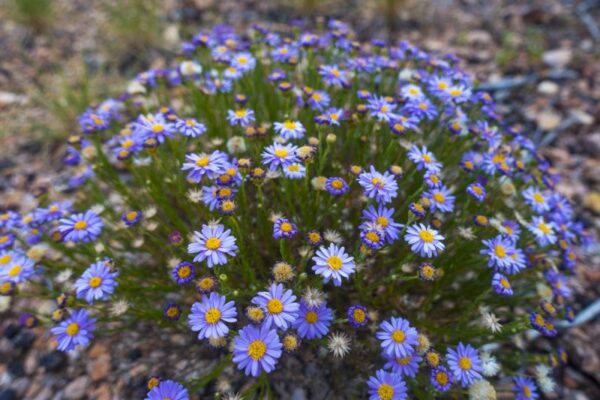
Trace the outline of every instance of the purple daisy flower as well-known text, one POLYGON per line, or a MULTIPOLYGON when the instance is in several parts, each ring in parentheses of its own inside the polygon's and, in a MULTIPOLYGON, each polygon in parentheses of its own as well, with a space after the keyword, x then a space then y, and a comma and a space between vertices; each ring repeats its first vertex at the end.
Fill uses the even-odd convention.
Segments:
POLYGON ((188 318, 189 325, 194 332, 198 331, 198 339, 206 339, 223 337, 227 335, 230 330, 225 323, 233 323, 237 321, 237 312, 234 301, 227 302, 226 297, 212 291, 208 296, 204 295, 200 302, 196 302, 192 305, 191 312, 188 318))
POLYGON ((442 242, 445 238, 436 230, 431 228, 429 225, 425 226, 424 224, 420 223, 409 226, 404 237, 405 241, 411 246, 411 251, 418 254, 422 257, 427 257, 429 258, 437 256, 438 252, 442 251, 446 247, 442 242))
POLYGON ((377 250, 384 246, 385 242, 385 234, 382 228, 378 225, 371 222, 367 222, 362 224, 361 225, 360 238, 362 243, 368 247, 373 250, 377 250))
POLYGON ((342 195, 348 191, 349 187, 343 178, 337 177, 331 177, 326 180, 325 187, 329 193, 335 196, 339 196, 342 195))
POLYGON ((266 326, 257 327, 252 325, 248 325, 240 330, 233 343, 233 362, 237 364, 238 369, 243 369, 246 375, 257 377, 263 372, 270 373, 275 367, 282 353, 282 344, 277 334, 277 331, 266 326))
POLYGON ((513 390, 515 392, 516 398, 515 400, 534 400, 538 398, 537 387, 532 379, 524 377, 514 377, 513 380, 514 383, 513 390))
POLYGON ((494 273, 492 280, 492 287, 496 293, 505 296, 513 296, 513 291, 509 281, 505 276, 499 273, 494 273))
POLYGON ((418 343, 418 333, 416 329, 410 326, 410 323, 405 319, 396 317, 392 317, 389 321, 383 321, 380 326, 381 330, 376 333, 376 337, 380 340, 384 355, 391 357, 405 357, 414 353, 414 348, 418 343))
POLYGON ((193 264, 184 260, 172 269, 171 274, 176 283, 180 285, 188 284, 194 279, 195 275, 195 268, 193 264))
POLYGON ((302 298, 297 319, 293 324, 297 331, 299 336, 304 339, 316 339, 324 337, 328 333, 330 325, 333 319, 333 312, 324 302, 318 306, 314 307, 309 306, 302 298))
POLYGON ((513 242, 511 240, 499 235, 490 240, 483 240, 482 242, 487 248, 480 251, 480 253, 489 256, 488 266, 503 270, 510 268, 514 261, 511 256, 515 250, 513 242))
POLYGON ((61 322, 58 326, 51 328, 51 333, 56 337, 58 344, 58 350, 63 351, 68 351, 72 350, 77 346, 87 346, 93 337, 93 333, 95 329, 95 324, 96 320, 90 317, 87 310, 83 309, 80 309, 75 311, 67 318, 61 322))
POLYGON ((173 136, 176 130, 174 125, 161 113, 155 113, 157 114, 140 115, 134 124, 134 128, 146 139, 151 138, 162 144, 166 138, 173 136))
POLYGON ((130 211, 124 214, 123 214, 121 218, 122 220, 127 226, 131 226, 136 224, 139 222, 143 215, 141 211, 130 211))
POLYGON ((319 68, 319 73, 322 77, 325 84, 334 86, 345 87, 348 81, 347 71, 340 68, 336 65, 324 65, 319 68))
POLYGON ((394 120, 399 116, 394 113, 396 110, 396 105, 392 102, 390 102, 388 98, 384 97, 373 97, 368 100, 367 108, 376 119, 387 123, 394 120))
MULTIPOLYGON (((380 204, 376 209, 374 205, 369 205, 362 213, 362 219, 366 221, 379 226, 384 233, 386 242, 390 244, 397 240, 400 234, 400 230, 404 225, 397 223, 393 220, 394 208, 387 208, 380 204)), ((363 224, 359 225, 359 229, 364 229, 366 226, 364 222, 363 224)))
POLYGON ((406 385, 400 375, 382 370, 377 370, 375 376, 370 377, 367 383, 369 388, 369 400, 405 400, 407 397, 407 390, 406 385))
POLYGON ((236 243, 236 238, 231 235, 231 231, 220 224, 211 226, 207 225, 202 226, 201 232, 194 231, 194 241, 188 245, 188 253, 193 254, 197 254, 193 261, 198 262, 206 260, 209 268, 211 268, 215 265, 224 265, 227 261, 227 256, 235 257, 238 249, 236 243))
POLYGON ((424 193, 424 197, 428 198, 430 201, 430 208, 432 212, 439 211, 443 213, 448 213, 454 211, 454 206, 455 196, 451 195, 449 190, 444 186, 440 186, 424 193))
POLYGON ((177 321, 181 317, 182 311, 181 306, 180 306, 176 303, 167 303, 163 308, 163 314, 164 318, 165 318, 172 321, 177 321))
POLYGON ((364 188, 366 196, 374 199, 379 203, 387 203, 397 196, 398 186, 394 176, 388 172, 380 173, 375 170, 374 166, 370 166, 370 172, 362 172, 358 177, 359 184, 364 188))
POLYGON ((22 254, 15 252, 4 252, 2 258, 9 260, 4 265, 0 265, 0 282, 11 282, 15 284, 18 284, 27 280, 34 274, 34 261, 22 254))
POLYGON ((200 182, 205 174, 209 179, 213 179, 219 175, 225 173, 228 158, 227 154, 217 150, 210 154, 188 154, 185 158, 186 162, 182 166, 182 171, 189 171, 187 178, 194 182, 200 182))
POLYGON ((203 124, 192 118, 186 119, 180 119, 176 121, 175 125, 175 129, 186 137, 190 137, 194 138, 198 137, 202 135, 206 132, 206 126, 203 124))
POLYGON ((417 373, 419 368, 419 364, 423 359, 416 352, 403 357, 395 357, 388 359, 387 363, 385 364, 384 368, 389 369, 401 376, 415 377, 417 373))
POLYGON ((355 270, 354 258, 349 256, 345 251, 345 248, 332 243, 328 247, 322 246, 317 250, 316 254, 312 259, 315 263, 312 269, 316 274, 323 276, 324 283, 328 283, 332 279, 335 286, 341 286, 342 280, 344 278, 348 278, 355 270))
POLYGON ((290 289, 285 290, 283 284, 278 284, 272 283, 268 291, 259 292, 252 300, 252 303, 260 307, 264 310, 266 315, 263 324, 269 328, 273 325, 285 332, 297 319, 299 308, 299 303, 295 301, 296 297, 290 289))
POLYGON ((431 370, 430 376, 430 380, 431 384, 435 387, 435 389, 441 392, 445 392, 449 390, 453 383, 453 377, 446 368, 442 366, 438 366, 438 367, 431 370))
POLYGON ((550 211, 549 196, 542 191, 537 188, 533 187, 528 187, 522 194, 526 201, 532 208, 534 212, 541 214, 550 211))
POLYGON ((101 219, 97 214, 90 210, 89 210, 84 213, 75 214, 67 218, 60 219, 60 225, 58 226, 58 230, 63 237, 64 241, 80 242, 87 243, 96 239, 100 234, 104 225, 101 219))
POLYGON ((540 247, 545 247, 551 244, 557 243, 557 236, 554 230, 556 225, 552 222, 547 222, 543 216, 537 216, 533 218, 531 223, 527 225, 527 229, 534 234, 537 242, 540 247))
POLYGON ((423 146, 420 148, 413 144, 407 155, 410 160, 414 162, 417 166, 417 170, 425 169, 429 171, 436 172, 440 172, 442 168, 442 164, 438 162, 433 154, 428 150, 426 146, 423 146))
POLYGON ((473 183, 469 185, 468 184, 467 190, 466 188, 468 194, 472 196, 477 202, 482 202, 485 200, 486 194, 485 189, 482 184, 477 183, 473 183))
POLYGON ((81 299, 85 299, 88 303, 93 304, 95 300, 106 300, 113 294, 117 285, 116 277, 118 276, 118 272, 114 271, 111 271, 106 261, 100 261, 90 265, 75 283, 76 296, 81 299))
POLYGON ((302 123, 298 121, 287 120, 283 122, 274 122, 274 131, 286 140, 299 139, 303 137, 306 131, 306 130, 302 123))
POLYGON ((299 161, 298 157, 296 153, 297 147, 291 144, 283 145, 275 143, 265 148, 261 155, 263 164, 268 166, 270 170, 276 170, 280 166, 284 167, 291 164, 295 163, 299 161))
POLYGON ((242 127, 245 127, 251 124, 255 121, 254 111, 249 109, 242 108, 237 110, 227 110, 227 119, 230 125, 234 126, 238 125, 242 127))
POLYGON ((274 222, 273 231, 273 237, 276 239, 287 239, 291 238, 295 236, 297 232, 297 225, 285 218, 279 218, 274 222))
POLYGON ((482 363, 475 348, 468 344, 466 346, 461 343, 459 343, 456 349, 448 348, 446 357, 447 359, 448 365, 455 378, 461 383, 462 387, 467 387, 476 381, 482 379, 482 363))
POLYGON ((189 400, 189 396, 188 391, 184 386, 174 381, 170 380, 166 380, 164 381, 160 381, 157 386, 151 389, 147 394, 145 400, 189 400))
POLYGON ((348 321, 353 328, 358 328, 363 327, 367 325, 369 321, 367 310, 367 308, 361 305, 354 305, 349 307, 347 311, 347 315, 348 321))

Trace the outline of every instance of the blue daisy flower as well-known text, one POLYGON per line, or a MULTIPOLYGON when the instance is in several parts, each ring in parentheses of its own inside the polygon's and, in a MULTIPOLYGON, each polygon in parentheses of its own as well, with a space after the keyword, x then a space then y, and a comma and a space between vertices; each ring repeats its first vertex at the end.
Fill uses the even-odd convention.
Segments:
POLYGON ((522 194, 525 199, 526 203, 531 206, 534 212, 541 214, 550 211, 549 196, 542 191, 535 187, 528 187, 522 194))
POLYGON ((96 239, 100 234, 104 225, 101 219, 97 214, 90 210, 89 210, 84 213, 75 214, 67 218, 60 219, 60 224, 57 228, 62 235, 64 241, 81 242, 87 243, 96 239))
POLYGON ((492 280, 492 286, 495 292, 498 294, 506 296, 513 296, 513 291, 511 285, 508 279, 503 275, 499 273, 494 273, 492 280))
POLYGON ((306 168, 303 164, 299 163, 296 162, 285 166, 283 167, 283 171, 285 176, 290 179, 301 179, 305 177, 306 173, 306 168))
POLYGON ((237 312, 234 301, 227 302, 226 297, 212 291, 208 296, 204 295, 200 302, 196 302, 192 305, 191 312, 188 318, 189 325, 194 332, 198 332, 198 339, 206 339, 223 337, 227 335, 230 330, 225 323, 233 323, 237 321, 237 312))
POLYGON ((265 148, 261 155, 263 164, 268 166, 271 171, 276 170, 280 166, 284 167, 299 161, 299 159, 296 153, 298 147, 291 144, 283 145, 275 143, 265 148))
POLYGON ((2 254, 2 261, 6 261, 5 265, 0 264, 0 282, 11 282, 15 284, 18 284, 23 282, 30 278, 34 273, 34 268, 35 262, 25 255, 15 252, 6 252, 2 254))
POLYGON ((253 110, 244 108, 236 110, 227 110, 227 119, 230 125, 234 126, 237 125, 244 127, 248 126, 254 122, 255 122, 255 115, 253 110))
POLYGON ((297 225, 285 218, 279 218, 274 222, 273 229, 273 237, 276 239, 287 239, 291 238, 295 236, 297 232, 297 225))
POLYGON ((408 158, 416 164, 418 170, 425 169, 429 171, 436 172, 440 172, 442 168, 442 164, 438 162, 433 154, 428 150, 426 146, 419 147, 415 145, 413 145, 407 154, 408 158))
POLYGON ((397 196, 398 185, 394 176, 386 171, 383 174, 376 171, 374 166, 370 166, 370 172, 362 172, 358 177, 358 183, 364 188, 366 197, 375 199, 379 203, 383 203, 383 204, 393 201, 391 200, 397 196))
POLYGON ((538 398, 537 387, 532 379, 524 377, 514 377, 513 380, 514 383, 513 390, 515 392, 516 398, 515 400, 534 400, 538 398))
POLYGON ((417 373, 419 368, 419 364, 423 359, 416 352, 403 357, 395 357, 389 358, 383 368, 390 369, 401 376, 415 377, 417 373))
POLYGON ((70 316, 61 322, 58 326, 51 328, 51 333, 56 337, 58 344, 57 349, 61 351, 68 351, 72 350, 77 346, 87 346, 93 337, 93 333, 95 329, 95 324, 96 320, 90 317, 87 310, 83 309, 79 309, 74 311, 70 316))
POLYGON ((188 284, 194 279, 195 275, 195 266, 191 263, 186 261, 182 261, 176 266, 171 270, 171 274, 176 283, 180 285, 188 284))
POLYGON ((312 269, 317 274, 322 276, 324 283, 328 283, 332 279, 335 286, 341 286, 343 278, 348 278, 355 270, 354 258, 350 256, 345 252, 345 248, 332 243, 328 247, 322 246, 317 250, 316 254, 312 259, 315 264, 312 269))
POLYGON ((367 325, 369 321, 367 310, 367 308, 361 305, 354 305, 349 307, 347 311, 347 315, 348 321, 353 328, 358 328, 363 327, 367 325))
POLYGON ((508 270, 514 262, 513 258, 511 256, 515 251, 514 243, 509 239, 505 238, 501 234, 490 240, 483 240, 482 243, 487 247, 479 252, 489 257, 488 266, 496 268, 500 270, 508 270))
POLYGON ((147 394, 145 400, 189 400, 189 396, 188 391, 184 386, 174 381, 170 380, 166 380, 164 381, 160 381, 157 386, 151 389, 147 394))
POLYGON ((409 226, 404 237, 405 241, 411 246, 411 251, 418 254, 422 257, 427 257, 429 258, 437 256, 440 251, 444 250, 445 246, 442 242, 444 238, 437 230, 433 229, 428 225, 427 226, 421 223, 409 226))
POLYGON ((178 119, 175 123, 175 129, 183 135, 187 137, 196 138, 204 134, 207 130, 205 125, 192 118, 188 118, 186 119, 178 119))
POLYGON ((185 156, 186 163, 184 162, 181 169, 184 171, 188 171, 188 179, 194 182, 200 182, 205 175, 210 179, 213 179, 219 175, 225 173, 228 158, 227 154, 217 150, 210 154, 189 154, 185 156))
POLYGON ((329 177, 325 183, 325 187, 330 194, 335 196, 339 196, 344 194, 348 191, 349 187, 345 180, 339 177, 329 177))
POLYGON ((452 385, 454 381, 452 376, 446 368, 442 366, 437 367, 432 369, 430 375, 430 381, 433 386, 440 392, 445 392, 449 390, 452 385))
POLYGON ((293 325, 297 331, 299 336, 304 339, 316 339, 324 337, 328 333, 333 317, 333 311, 323 303, 315 307, 309 306, 302 298, 300 305, 298 316, 293 325))
POLYGON ((223 265, 227 263, 227 256, 234 257, 237 253, 238 248, 236 244, 236 238, 231 235, 231 231, 220 224, 215 225, 203 225, 200 232, 195 231, 193 235, 193 240, 188 246, 188 254, 197 254, 194 258, 193 262, 198 262, 206 260, 209 268, 211 268, 215 265, 223 265))
POLYGON ((439 211, 443 213, 448 213, 454 211, 454 206, 455 196, 451 195, 449 189, 442 185, 440 187, 429 190, 422 195, 430 200, 430 208, 432 212, 439 211))
POLYGON ((456 349, 448 348, 446 357, 449 367, 457 381, 464 387, 468 387, 474 382, 483 378, 481 374, 482 372, 482 363, 476 350, 469 344, 463 346, 463 343, 459 343, 456 349))
POLYGON ((468 194, 472 196, 477 202, 482 202, 485 200, 486 194, 484 186, 479 183, 471 183, 473 184, 468 185, 466 190, 468 194))
POLYGON ((389 372, 382 370, 377 370, 375 376, 370 377, 367 383, 369 388, 369 400, 405 400, 407 397, 407 388, 405 383, 399 374, 389 372))
POLYGON ((257 327, 252 325, 248 325, 239 331, 233 342, 233 361, 240 370, 244 370, 245 374, 249 376, 257 377, 263 372, 270 373, 275 367, 282 353, 282 344, 277 334, 277 331, 266 326, 257 327))
POLYGON ((136 224, 139 222, 143 215, 141 211, 130 211, 128 212, 123 214, 121 218, 124 223, 128 226, 131 226, 136 224))
POLYGON ((405 319, 396 317, 392 317, 390 320, 383 321, 380 325, 381 330, 376 333, 376 337, 380 340, 384 355, 391 357, 405 357, 414 353, 415 347, 418 343, 418 331, 413 327, 411 327, 409 322, 405 319))
POLYGON ((90 265, 75 283, 76 296, 81 299, 85 299, 88 303, 93 304, 95 300, 106 300, 113 294, 117 285, 116 277, 118 276, 118 272, 114 271, 111 271, 106 261, 100 261, 90 265))
POLYGON ((283 331, 285 331, 294 323, 297 318, 300 305, 296 301, 296 297, 290 289, 285 290, 283 284, 278 284, 272 283, 268 291, 259 292, 252 300, 252 303, 262 308, 265 312, 265 318, 263 324, 269 327, 274 325, 283 331))
POLYGON ((281 136, 286 140, 299 139, 303 137, 306 131, 302 123, 298 121, 287 120, 283 122, 274 122, 274 128, 275 132, 281 136))
POLYGON ((552 222, 547 222, 543 216, 536 216, 532 218, 532 222, 527 225, 527 229, 534 234, 537 242, 540 247, 545 247, 550 244, 554 244, 557 240, 557 236, 554 230, 556 225, 552 222))
MULTIPOLYGON (((368 222, 378 225, 384 233, 386 242, 390 244, 398 239, 400 232, 404 225, 394 221, 393 216, 395 210, 392 208, 387 208, 380 204, 376 209, 374 205, 369 205, 362 213, 362 219, 368 222)), ((359 225, 359 229, 364 229, 365 225, 364 221, 363 224, 359 225)))

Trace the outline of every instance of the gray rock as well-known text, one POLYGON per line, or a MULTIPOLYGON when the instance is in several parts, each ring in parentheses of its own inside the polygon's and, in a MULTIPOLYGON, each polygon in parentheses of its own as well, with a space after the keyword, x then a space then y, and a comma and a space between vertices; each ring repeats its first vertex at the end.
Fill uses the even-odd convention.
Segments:
POLYGON ((67 400, 76 400, 83 399, 86 393, 86 390, 90 379, 86 376, 80 376, 67 385, 64 390, 64 398, 67 400))

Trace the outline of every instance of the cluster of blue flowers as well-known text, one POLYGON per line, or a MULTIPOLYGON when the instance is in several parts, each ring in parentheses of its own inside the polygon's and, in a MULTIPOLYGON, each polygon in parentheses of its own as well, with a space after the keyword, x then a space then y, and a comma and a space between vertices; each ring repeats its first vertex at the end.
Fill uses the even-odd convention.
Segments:
MULTIPOLYGON (((592 241, 564 196, 554 190, 559 178, 526 136, 499 120, 491 96, 476 89, 453 55, 432 55, 409 43, 359 42, 346 24, 331 20, 325 30, 298 29, 281 32, 257 25, 245 36, 223 25, 197 35, 182 46, 182 57, 173 68, 147 70, 136 77, 121 96, 89 108, 79 118, 80 132, 70 137, 65 163, 73 168, 67 189, 83 188, 83 201, 50 203, 23 214, 11 211, 0 215, 0 293, 12 296, 25 281, 45 286, 41 276, 48 273, 65 293, 58 299, 52 331, 59 350, 68 351, 92 341, 100 311, 113 316, 113 323, 127 317, 128 305, 155 306, 168 322, 187 314, 187 325, 176 324, 217 349, 230 343, 231 355, 226 359, 251 378, 274 372, 282 358, 302 348, 304 341, 328 348, 335 357, 345 357, 357 341, 367 365, 381 364, 364 379, 371 400, 400 400, 408 398, 414 381, 420 383, 421 397, 468 389, 475 399, 496 398, 490 379, 501 374, 495 357, 511 365, 518 399, 535 399, 552 386, 549 380, 529 378, 532 359, 493 355, 481 350, 485 344, 507 340, 497 316, 486 310, 481 327, 476 308, 492 303, 515 336, 532 327, 547 336, 556 335, 555 320, 573 318, 568 280, 576 265, 577 252, 592 241), (65 268, 78 275, 72 286, 66 285, 65 268), (520 316, 514 308, 532 306, 529 318, 520 316)), ((147 399, 189 399, 188 390, 177 382, 151 377, 147 399)), ((559 348, 553 360, 565 361, 559 348)), ((138 311, 132 318, 154 314, 138 311)))

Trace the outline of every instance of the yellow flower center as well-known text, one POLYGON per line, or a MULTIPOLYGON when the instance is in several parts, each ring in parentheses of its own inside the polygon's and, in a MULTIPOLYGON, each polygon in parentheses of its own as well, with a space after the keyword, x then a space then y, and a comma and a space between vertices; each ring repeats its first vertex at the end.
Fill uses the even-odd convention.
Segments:
POLYGON ((283 338, 283 345, 286 350, 291 351, 289 350, 294 350, 298 346, 298 342, 297 338, 293 335, 288 335, 283 338))
POLYGON ((284 128, 288 130, 292 130, 296 129, 296 123, 292 121, 288 120, 286 120, 283 125, 284 125, 284 128))
POLYGON ((255 340, 249 345, 248 350, 248 355, 255 360, 258 360, 262 358, 266 352, 267 348, 265 342, 261 340, 255 340))
POLYGON ((207 239, 205 245, 207 249, 211 250, 215 250, 219 248, 221 243, 220 239, 219 239, 215 237, 214 237, 207 239))
POLYGON ((102 283, 102 278, 96 276, 89 279, 89 286, 93 288, 95 288, 99 287, 102 283))
POLYGON ((267 306, 269 313, 274 314, 278 314, 282 312, 283 310, 283 304, 279 299, 273 298, 268 301, 267 306))
POLYGON ((167 311, 167 316, 171 318, 175 318, 179 313, 179 309, 175 307, 170 307, 167 311))
POLYGON ((285 149, 276 149, 274 153, 276 157, 282 158, 287 157, 289 154, 287 150, 285 149))
POLYGON ((410 355, 402 358, 396 358, 397 363, 401 365, 408 365, 411 359, 411 357, 410 355))
POLYGON ((422 160, 426 163, 430 163, 432 160, 431 156, 427 154, 425 154, 422 156, 422 160))
POLYGON ((80 220, 74 224, 74 228, 77 230, 82 230, 87 228, 88 224, 86 221, 82 220, 80 220))
POLYGON ((419 236, 424 242, 429 243, 433 242, 434 238, 434 237, 433 233, 427 230, 422 230, 419 234, 419 236))
POLYGON ((160 133, 160 132, 164 131, 164 127, 163 124, 156 124, 152 126, 152 131, 156 133, 160 133))
POLYGON ((384 184, 383 180, 379 178, 376 177, 371 180, 371 184, 379 188, 383 188, 384 184))
POLYGON ((297 164, 293 164, 288 167, 288 168, 289 171, 294 172, 298 172, 300 170, 300 166, 297 164))
POLYGON ((313 324, 317 322, 318 318, 318 314, 314 311, 310 311, 306 313, 305 318, 306 322, 313 324))
POLYGON ((215 308, 210 308, 206 311, 205 316, 205 318, 206 322, 210 324, 214 324, 218 322, 219 321, 221 317, 221 313, 219 309, 215 308))
POLYGON ((3 236, 1 236, 0 239, 0 244, 2 244, 8 242, 9 238, 9 236, 7 235, 3 236))
POLYGON ((245 109, 240 109, 242 110, 238 110, 235 112, 235 116, 238 118, 242 118, 245 117, 247 112, 246 111, 245 109))
POLYGON ((293 227, 291 223, 285 222, 281 224, 280 228, 282 231, 287 233, 292 231, 293 229, 293 227))
POLYGON ((336 180, 338 179, 331 181, 331 186, 335 189, 339 189, 343 188, 343 182, 340 180, 336 180))
POLYGON ((381 400, 390 400, 393 398, 394 394, 394 390, 392 386, 388 384, 384 383, 379 386, 378 391, 378 395, 381 400))
POLYGON ((460 358, 458 363, 460 368, 463 370, 470 370, 472 365, 472 362, 470 358, 464 356, 460 358))
POLYGON ((527 386, 523 386, 522 391, 524 395, 528 398, 530 398, 532 394, 531 389, 527 386))
POLYGON ((21 271, 22 271, 22 267, 19 265, 15 265, 9 270, 8 275, 10 277, 14 277, 18 276, 21 271))
POLYGON ((462 90, 458 89, 453 89, 450 91, 450 95, 454 97, 458 96, 462 94, 462 90))
POLYGON ((439 358, 438 354, 434 352, 427 353, 427 356, 426 356, 429 363, 430 364, 433 366, 437 366, 439 363, 439 358))
POLYGON ((389 225, 389 221, 386 217, 382 216, 378 216, 380 217, 377 217, 376 222, 377 224, 383 226, 381 227, 386 227, 389 225))
POLYGON ((134 143, 134 141, 130 139, 128 139, 122 143, 122 147, 127 148, 132 147, 134 143))
POLYGON ((379 235, 375 232, 371 232, 373 231, 369 232, 364 236, 370 241, 373 242, 378 242, 380 239, 379 235))
POLYGON ((77 323, 73 322, 66 327, 66 333, 70 336, 74 336, 80 331, 80 327, 77 323))
POLYGON ((445 201, 445 197, 442 193, 438 192, 436 193, 435 193, 433 197, 435 201, 439 203, 443 203, 445 201))
POLYGON ((230 200, 227 200, 221 203, 221 209, 226 212, 229 212, 235 209, 235 204, 234 202, 230 200))
POLYGON ((496 245, 494 250, 496 255, 501 258, 504 258, 506 255, 506 251, 504 247, 504 246, 497 244, 499 245, 496 245))
POLYGON ((206 167, 209 163, 209 158, 207 157, 201 157, 194 163, 199 167, 206 167))
POLYGON ((202 279, 198 282, 198 284, 202 289, 207 290, 213 287, 213 280, 210 278, 207 277, 202 279))
POLYGON ((508 289, 510 288, 510 284, 507 279, 502 278, 500 281, 501 286, 506 289, 508 289))
POLYGON ((448 375, 444 372, 441 371, 436 373, 436 380, 439 384, 444 385, 446 385, 448 382, 448 375))
POLYGON ((364 322, 366 317, 366 316, 365 312, 361 309, 355 309, 353 312, 353 318, 355 322, 360 323, 364 322))
POLYGON ((340 257, 336 256, 332 255, 334 256, 330 256, 327 260, 327 265, 332 269, 337 271, 338 270, 342 268, 342 260, 340 257))
POLYGON ((544 197, 541 193, 537 192, 536 191, 533 195, 533 200, 537 203, 541 203, 545 201, 544 197))
POLYGON ((138 215, 138 213, 133 211, 127 213, 126 218, 130 221, 132 221, 136 219, 138 215))
POLYGON ((395 330, 392 334, 392 339, 397 343, 403 343, 405 340, 406 336, 404 332, 402 330, 398 329, 399 330, 395 330))
POLYGON ((543 223, 539 223, 538 226, 539 230, 543 232, 544 234, 548 234, 551 233, 551 230, 549 226, 542 222, 543 223))
POLYGON ((178 269, 177 273, 180 278, 186 278, 190 276, 191 274, 191 268, 188 266, 182 266, 182 267, 178 269))

